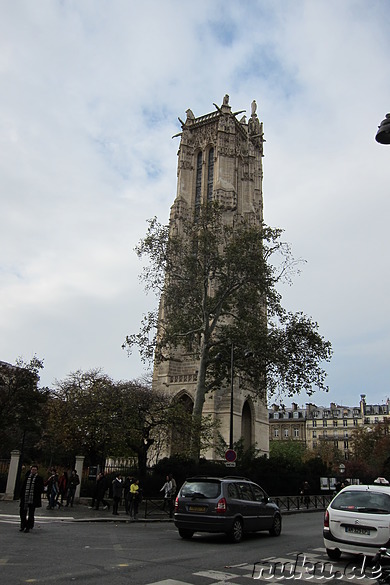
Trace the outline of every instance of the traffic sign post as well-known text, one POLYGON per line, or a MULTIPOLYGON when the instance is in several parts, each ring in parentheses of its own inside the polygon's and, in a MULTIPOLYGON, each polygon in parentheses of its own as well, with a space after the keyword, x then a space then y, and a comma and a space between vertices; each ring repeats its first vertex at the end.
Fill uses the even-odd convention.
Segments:
POLYGON ((233 463, 236 461, 237 457, 237 453, 232 449, 228 449, 225 453, 225 458, 227 463, 233 463))

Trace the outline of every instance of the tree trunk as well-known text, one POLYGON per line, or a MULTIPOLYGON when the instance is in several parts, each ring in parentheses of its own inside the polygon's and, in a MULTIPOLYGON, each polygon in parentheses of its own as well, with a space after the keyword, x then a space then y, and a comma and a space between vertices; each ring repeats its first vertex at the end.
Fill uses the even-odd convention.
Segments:
POLYGON ((194 404, 193 413, 193 425, 191 437, 191 454, 195 461, 198 462, 200 457, 201 439, 201 428, 203 405, 204 405, 206 389, 206 368, 208 353, 207 346, 204 339, 204 335, 202 338, 200 352, 199 369, 197 379, 197 384, 194 404))

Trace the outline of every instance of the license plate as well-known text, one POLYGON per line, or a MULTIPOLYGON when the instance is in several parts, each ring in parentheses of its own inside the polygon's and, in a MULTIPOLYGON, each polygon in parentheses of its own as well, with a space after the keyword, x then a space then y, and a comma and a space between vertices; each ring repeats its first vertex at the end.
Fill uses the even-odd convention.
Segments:
POLYGON ((370 530, 365 528, 355 527, 346 526, 345 529, 346 532, 349 533, 365 535, 370 535, 370 530))
POLYGON ((204 512, 208 509, 207 508, 206 506, 202 506, 190 505, 189 507, 189 511, 192 512, 204 512))

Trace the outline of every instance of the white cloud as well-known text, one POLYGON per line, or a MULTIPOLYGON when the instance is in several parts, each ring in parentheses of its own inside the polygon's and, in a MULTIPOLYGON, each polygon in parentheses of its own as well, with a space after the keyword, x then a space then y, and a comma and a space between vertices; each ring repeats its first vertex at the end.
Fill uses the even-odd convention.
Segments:
POLYGON ((388 396, 389 317, 386 300, 389 284, 387 242, 389 163, 390 150, 374 142, 376 128, 390 107, 388 68, 388 3, 384 0, 339 2, 334 0, 284 2, 201 0, 195 4, 174 0, 59 2, 17 0, 5 6, 0 23, 0 204, 0 359, 13 362, 20 354, 27 360, 35 353, 46 361, 41 382, 49 384, 73 370, 100 366, 116 379, 137 377, 143 370, 136 355, 129 359, 120 347, 126 334, 136 330, 142 315, 154 301, 145 295, 137 277, 142 266, 132 250, 146 229, 146 219, 156 215, 165 223, 176 193, 177 139, 170 138, 181 129, 177 120, 189 106, 196 115, 206 114, 229 93, 233 110, 248 109, 254 97, 265 129, 264 187, 265 220, 271 225, 283 227, 296 255, 308 260, 302 275, 283 293, 288 307, 306 312, 319 322, 322 333, 333 342, 335 356, 328 368, 331 391, 329 397, 315 396, 316 402, 340 401, 356 403, 363 392, 371 402, 388 396))

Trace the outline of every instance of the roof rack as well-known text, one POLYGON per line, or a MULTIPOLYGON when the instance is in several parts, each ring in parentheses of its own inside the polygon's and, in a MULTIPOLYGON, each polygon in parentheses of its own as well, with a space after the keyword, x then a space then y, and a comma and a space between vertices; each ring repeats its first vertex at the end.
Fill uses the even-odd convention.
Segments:
POLYGON ((241 476, 223 476, 222 480, 223 479, 236 479, 238 480, 253 481, 248 478, 241 476))

